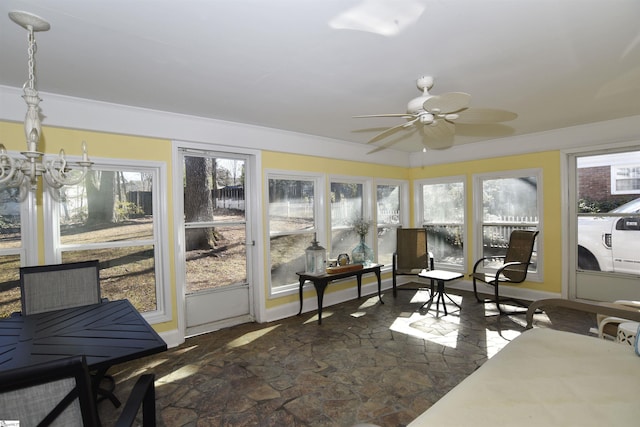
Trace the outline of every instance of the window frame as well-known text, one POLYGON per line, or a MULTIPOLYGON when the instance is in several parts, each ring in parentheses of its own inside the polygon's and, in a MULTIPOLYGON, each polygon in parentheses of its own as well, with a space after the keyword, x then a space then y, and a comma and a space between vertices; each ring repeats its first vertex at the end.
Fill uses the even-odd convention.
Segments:
MULTIPOLYGON (((362 185, 362 218, 370 221, 374 221, 374 214, 372 210, 372 202, 373 198, 371 194, 372 188, 372 179, 365 177, 358 177, 339 175, 328 175, 327 196, 326 200, 328 200, 327 209, 328 214, 327 221, 328 234, 329 238, 326 245, 328 258, 332 253, 336 258, 338 254, 333 254, 332 238, 334 230, 333 225, 333 220, 331 212, 331 187, 333 183, 342 184, 355 184, 362 185)), ((371 247, 374 251, 374 259, 377 259, 377 250, 373 246, 373 240, 371 228, 365 239, 365 243, 371 247)), ((351 228, 350 224, 334 228, 336 230, 347 229, 351 228)))
MULTIPOLYGON (((314 204, 313 208, 314 216, 314 227, 312 231, 316 233, 316 238, 319 244, 326 248, 327 244, 326 236, 327 232, 326 225, 325 203, 326 193, 326 179, 324 174, 295 171, 269 169, 264 170, 264 201, 265 205, 264 214, 265 231, 267 239, 267 255, 268 287, 268 298, 278 298, 283 296, 295 294, 299 291, 299 280, 293 283, 289 283, 275 287, 273 285, 271 271, 272 260, 271 255, 271 237, 272 237, 269 214, 270 210, 269 193, 269 182, 273 179, 281 180, 310 181, 314 182, 314 204)), ((292 232, 277 232, 273 234, 275 236, 285 235, 308 234, 309 230, 292 232)))
MULTIPOLYGON (((467 177, 464 175, 422 179, 414 181, 415 223, 420 227, 424 227, 428 225, 454 225, 462 227, 463 243, 463 259, 460 267, 449 264, 440 267, 450 270, 465 273, 467 268, 469 256, 469 239, 468 214, 467 177), (424 221, 424 195, 423 186, 428 185, 451 184, 449 183, 461 183, 463 194, 463 218, 462 223, 452 223, 448 222, 438 223, 430 223, 426 224, 424 221)), ((434 258, 434 264, 438 269, 438 260, 434 258)))
MULTIPOLYGON (((409 222, 409 182, 405 180, 389 179, 374 179, 373 186, 373 195, 374 217, 376 231, 373 235, 373 246, 375 253, 375 258, 379 263, 379 256, 380 250, 377 229, 381 227, 394 228, 395 229, 408 226, 409 222), (397 224, 380 222, 378 215, 378 186, 399 186, 399 223, 397 224)), ((385 265, 385 268, 392 269, 392 265, 385 265)), ((397 249, 394 243, 394 253, 397 249)))
MULTIPOLYGON (((622 190, 618 189, 618 184, 620 180, 617 178, 617 174, 618 170, 623 169, 627 169, 640 170, 640 164, 634 163, 630 164, 616 164, 610 166, 611 195, 631 195, 640 194, 640 184, 638 184, 637 188, 634 188, 626 190, 622 190)), ((640 180, 640 174, 637 179, 640 180)), ((637 178, 629 178, 634 180, 637 178)))
MULTIPOLYGON (((36 194, 29 190, 26 185, 19 189, 22 198, 19 205, 20 225, 20 241, 17 247, 0 248, 0 259, 4 264, 7 269, 11 268, 15 265, 17 268, 11 272, 16 282, 19 280, 19 267, 38 265, 38 231, 36 194)), ((15 311, 20 311, 20 290, 18 285, 17 293, 18 297, 15 306, 15 311)), ((7 293, 16 291, 6 290, 7 293)))
MULTIPOLYGON (((523 169, 482 173, 473 175, 473 222, 475 226, 474 237, 474 259, 479 261, 483 256, 483 229, 485 224, 484 219, 483 200, 483 185, 484 180, 506 179, 522 178, 536 176, 536 182, 537 212, 538 218, 536 229, 539 233, 536 239, 536 247, 537 263, 536 270, 529 270, 527 276, 527 281, 542 282, 544 275, 544 254, 543 241, 542 237, 544 234, 543 214, 544 214, 543 172, 542 168, 532 168, 530 169, 523 169)), ((522 222, 518 224, 508 223, 511 225, 531 227, 533 222, 522 222)), ((498 269, 484 266, 483 271, 494 272, 498 269)), ((490 222, 490 224, 496 224, 496 222, 490 222)))
MULTIPOLYGON (((156 294, 156 310, 141 313, 150 324, 172 321, 170 274, 168 252, 169 244, 167 224, 167 197, 168 191, 166 163, 154 161, 101 158, 92 158, 94 169, 109 171, 133 171, 151 174, 153 178, 152 202, 153 206, 153 239, 137 241, 129 241, 127 247, 132 242, 142 245, 153 245, 154 251, 154 259, 156 294)), ((81 249, 81 245, 60 245, 59 214, 59 203, 46 188, 43 192, 45 251, 45 262, 48 264, 61 263, 62 253, 68 250, 76 250, 81 249)), ((99 248, 112 247, 123 247, 117 242, 106 242, 98 244, 99 248)))

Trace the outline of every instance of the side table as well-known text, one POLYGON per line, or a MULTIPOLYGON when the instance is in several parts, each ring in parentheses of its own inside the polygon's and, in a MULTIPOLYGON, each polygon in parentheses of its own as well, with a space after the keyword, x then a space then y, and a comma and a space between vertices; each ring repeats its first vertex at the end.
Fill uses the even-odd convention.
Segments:
POLYGON ((299 291, 300 309, 298 315, 302 314, 303 302, 303 285, 307 280, 312 282, 316 290, 318 303, 318 324, 322 324, 322 310, 323 298, 325 290, 328 285, 332 281, 355 276, 357 280, 358 299, 361 297, 361 290, 362 274, 375 273, 377 279, 379 303, 384 304, 381 297, 381 270, 382 264, 373 264, 360 269, 340 273, 315 275, 300 272, 296 273, 299 277, 299 291))
POLYGON ((444 314, 448 315, 447 309, 445 303, 444 297, 446 296, 454 305, 460 308, 460 306, 447 295, 445 291, 445 283, 454 280, 462 278, 464 274, 442 270, 422 270, 418 275, 418 277, 432 280, 432 287, 430 299, 424 303, 421 309, 426 305, 426 312, 430 309, 435 296, 436 298, 436 312, 439 312, 439 305, 441 300, 443 306, 444 314), (437 285, 437 289, 433 292, 433 281, 436 281, 437 285))

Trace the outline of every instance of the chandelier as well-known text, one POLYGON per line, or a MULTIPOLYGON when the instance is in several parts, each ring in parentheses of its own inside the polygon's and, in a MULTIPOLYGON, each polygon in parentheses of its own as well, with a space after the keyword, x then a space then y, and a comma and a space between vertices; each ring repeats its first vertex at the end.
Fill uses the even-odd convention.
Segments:
POLYGON ((41 137, 40 98, 36 87, 35 66, 35 53, 37 49, 34 33, 40 31, 46 31, 50 29, 50 24, 42 18, 27 12, 19 11, 9 12, 10 19, 28 31, 28 79, 23 86, 23 98, 27 105, 27 111, 24 122, 27 150, 22 152, 22 158, 12 158, 7 152, 4 145, 0 144, 0 187, 21 187, 28 184, 33 192, 37 187, 38 177, 42 176, 49 186, 57 188, 67 185, 74 185, 79 183, 85 176, 92 164, 88 157, 86 142, 82 141, 82 160, 77 162, 68 162, 65 158, 64 150, 60 150, 59 155, 51 160, 45 161, 43 153, 37 150, 41 137))

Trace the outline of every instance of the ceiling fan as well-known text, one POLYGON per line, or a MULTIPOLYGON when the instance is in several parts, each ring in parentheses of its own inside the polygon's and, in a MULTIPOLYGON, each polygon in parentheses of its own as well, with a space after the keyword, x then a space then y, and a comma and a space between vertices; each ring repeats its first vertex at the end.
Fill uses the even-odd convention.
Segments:
MULTIPOLYGON (((405 118, 407 121, 387 129, 371 138, 368 143, 379 141, 402 129, 408 129, 414 132, 419 131, 422 136, 422 142, 425 148, 436 149, 444 149, 449 148, 453 145, 456 128, 455 123, 466 124, 483 125, 508 121, 515 119, 518 115, 512 112, 494 109, 470 109, 469 105, 471 98, 469 94, 461 92, 451 92, 440 95, 430 95, 429 90, 433 87, 434 79, 428 75, 419 78, 416 82, 418 89, 422 91, 422 95, 409 101, 406 113, 398 113, 363 115, 354 116, 354 118, 393 117, 405 118)), ((400 141, 396 139, 380 146, 370 152, 372 153, 389 147, 400 141)))

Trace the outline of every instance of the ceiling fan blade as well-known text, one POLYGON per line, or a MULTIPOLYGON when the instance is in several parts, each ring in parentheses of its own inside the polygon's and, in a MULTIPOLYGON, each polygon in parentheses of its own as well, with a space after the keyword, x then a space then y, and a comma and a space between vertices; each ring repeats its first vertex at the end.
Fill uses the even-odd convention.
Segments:
POLYGON ((457 122, 456 125, 456 135, 463 136, 481 137, 496 138, 514 135, 515 129, 509 126, 503 124, 495 123, 471 124, 457 122))
POLYGON ((407 133, 403 133, 402 135, 382 144, 374 149, 368 152, 367 154, 371 154, 377 152, 387 149, 400 142, 407 139, 417 131, 417 127, 413 127, 411 131, 407 133))
POLYGON ((474 124, 496 123, 514 120, 519 116, 516 113, 504 110, 483 108, 469 108, 459 113, 459 117, 456 121, 457 123, 474 124))
POLYGON ((442 113, 444 114, 457 112, 468 107, 471 98, 470 94, 459 92, 444 93, 446 94, 430 96, 423 104, 423 108, 427 111, 434 114, 438 113, 442 113))
POLYGON ((390 113, 388 114, 381 114, 365 115, 361 115, 351 116, 354 118, 363 118, 382 117, 401 117, 406 118, 408 119, 413 118, 416 116, 414 114, 404 113, 390 113))
POLYGON ((384 138, 399 129, 408 127, 414 124, 418 119, 419 118, 415 118, 415 119, 409 121, 392 127, 387 129, 384 131, 376 135, 368 141, 368 143, 372 143, 384 138))
POLYGON ((450 148, 453 144, 454 140, 455 128, 454 124, 445 120, 439 119, 435 123, 435 125, 426 125, 422 127, 421 132, 423 136, 423 144, 427 147, 433 149, 443 149, 450 148))

